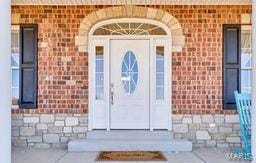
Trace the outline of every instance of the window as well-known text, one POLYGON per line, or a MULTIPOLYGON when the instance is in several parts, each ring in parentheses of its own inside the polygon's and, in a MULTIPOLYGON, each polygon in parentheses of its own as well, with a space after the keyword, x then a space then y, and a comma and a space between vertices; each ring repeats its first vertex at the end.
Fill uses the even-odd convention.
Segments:
POLYGON ((11 80, 12 78, 11 83, 12 101, 12 105, 18 105, 19 97, 19 26, 12 26, 11 37, 11 80))
POLYGON ((119 22, 107 24, 99 27, 93 32, 93 35, 166 35, 166 34, 165 30, 158 26, 152 24, 146 23, 141 23, 132 21, 130 22, 119 22))
POLYGON ((97 46, 95 47, 96 59, 96 74, 95 72, 96 76, 95 75, 96 79, 96 100, 102 100, 104 96, 104 55, 103 57, 104 51, 104 47, 102 46, 97 46))
POLYGON ((138 78, 138 66, 136 58, 133 52, 132 51, 128 51, 124 56, 122 63, 122 68, 121 73, 122 77, 121 77, 123 85, 125 90, 128 95, 132 94, 135 90, 137 86, 138 78))
POLYGON ((162 46, 156 46, 156 99, 159 100, 164 100, 164 47, 162 46))
POLYGON ((247 25, 245 25, 241 27, 241 92, 244 93, 251 93, 251 79, 252 63, 252 59, 251 61, 252 55, 252 39, 251 26, 247 25))

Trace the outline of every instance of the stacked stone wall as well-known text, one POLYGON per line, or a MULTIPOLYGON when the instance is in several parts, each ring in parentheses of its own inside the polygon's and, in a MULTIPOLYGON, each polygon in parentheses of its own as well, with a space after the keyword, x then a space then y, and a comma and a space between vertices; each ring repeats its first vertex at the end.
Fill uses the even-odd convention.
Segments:
POLYGON ((237 115, 225 115, 221 114, 211 115, 199 115, 181 114, 173 115, 173 131, 175 139, 187 139, 192 142, 194 147, 217 147, 221 148, 236 147, 241 147, 241 136, 239 120, 237 115))
MULTIPOLYGON (((88 123, 87 114, 16 114, 12 116, 12 145, 20 147, 34 147, 39 148, 62 147, 66 147, 69 140, 86 138, 86 135, 88 127, 88 123)), ((241 136, 238 115, 225 115, 221 114, 211 115, 198 115, 182 114, 172 115, 172 123, 174 138, 177 139, 187 139, 193 142, 193 147, 217 147, 221 148, 232 147, 237 147, 241 146, 241 136)))
POLYGON ((41 148, 62 147, 66 147, 69 140, 86 138, 87 126, 87 122, 88 122, 86 114, 13 114, 12 117, 12 145, 19 147, 32 147, 41 148))

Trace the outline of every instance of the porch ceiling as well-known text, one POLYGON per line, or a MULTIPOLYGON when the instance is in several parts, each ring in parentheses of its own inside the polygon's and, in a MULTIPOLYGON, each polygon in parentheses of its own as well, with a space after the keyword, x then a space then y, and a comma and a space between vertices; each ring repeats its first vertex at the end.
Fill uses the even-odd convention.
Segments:
POLYGON ((12 5, 123 5, 127 4, 138 5, 146 5, 144 4, 151 5, 250 5, 252 4, 252 0, 12 0, 12 5))

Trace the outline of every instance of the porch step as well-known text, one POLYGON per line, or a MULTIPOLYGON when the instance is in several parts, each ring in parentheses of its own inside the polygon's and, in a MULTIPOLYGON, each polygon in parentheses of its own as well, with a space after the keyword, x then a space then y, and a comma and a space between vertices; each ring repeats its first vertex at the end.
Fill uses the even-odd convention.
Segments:
POLYGON ((161 130, 147 131, 149 130, 113 130, 109 131, 103 130, 93 130, 95 131, 91 131, 87 132, 87 138, 90 139, 143 139, 141 140, 150 139, 172 139, 173 137, 173 133, 169 131, 161 130))
POLYGON ((159 140, 161 139, 148 139, 144 140, 140 139, 129 139, 125 138, 127 139, 83 139, 71 140, 68 144, 68 151, 192 151, 192 144, 191 142, 187 140, 167 139, 159 140))

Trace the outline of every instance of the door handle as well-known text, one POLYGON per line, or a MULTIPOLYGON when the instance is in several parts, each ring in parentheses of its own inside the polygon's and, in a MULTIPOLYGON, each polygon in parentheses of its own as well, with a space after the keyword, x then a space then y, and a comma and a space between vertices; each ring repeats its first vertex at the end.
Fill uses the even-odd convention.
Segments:
POLYGON ((115 84, 111 83, 110 88, 110 102, 113 106, 114 102, 114 85, 115 84))

